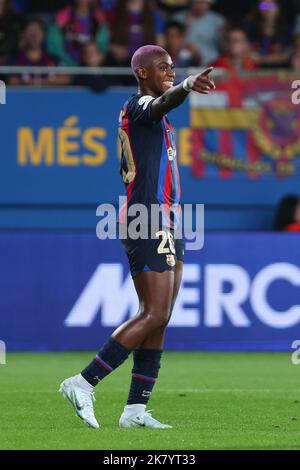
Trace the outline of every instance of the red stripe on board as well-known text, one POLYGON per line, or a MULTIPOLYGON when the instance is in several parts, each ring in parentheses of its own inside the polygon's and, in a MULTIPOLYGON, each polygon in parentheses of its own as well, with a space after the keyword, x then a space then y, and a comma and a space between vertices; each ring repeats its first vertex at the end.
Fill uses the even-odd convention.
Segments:
MULTIPOLYGON (((219 133, 219 154, 223 154, 232 159, 233 157, 232 133, 232 131, 230 130, 220 130, 219 133)), ((233 177, 233 171, 229 169, 220 167, 219 176, 223 179, 228 179, 233 177)))
POLYGON ((203 178, 205 175, 205 164, 199 156, 199 152, 204 149, 204 131, 201 129, 191 129, 191 148, 192 164, 191 168, 193 176, 200 178, 203 178))
POLYGON ((235 71, 230 71, 230 80, 222 83, 218 84, 218 91, 224 92, 227 94, 228 102, 228 108, 239 108, 243 106, 243 90, 244 84, 243 80, 240 80, 235 71))
MULTIPOLYGON (((254 139, 253 133, 250 130, 247 134, 246 145, 246 150, 247 160, 250 164, 251 163, 259 162, 261 158, 261 151, 258 147, 254 139)), ((258 172, 250 171, 249 170, 248 175, 249 179, 259 179, 261 176, 258 172)))

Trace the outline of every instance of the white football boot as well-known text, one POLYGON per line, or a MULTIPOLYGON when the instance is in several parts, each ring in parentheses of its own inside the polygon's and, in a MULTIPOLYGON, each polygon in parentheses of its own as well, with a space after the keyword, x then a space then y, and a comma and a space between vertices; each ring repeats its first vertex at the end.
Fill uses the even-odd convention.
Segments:
POLYGON ((63 397, 68 399, 74 407, 76 412, 76 415, 82 419, 86 424, 95 429, 99 428, 99 424, 96 419, 94 414, 93 403, 96 400, 94 395, 93 388, 80 374, 69 378, 63 381, 60 386, 59 391, 63 396, 63 397))
POLYGON ((126 405, 122 414, 119 421, 119 426, 123 428, 135 428, 144 427, 161 429, 172 428, 170 425, 164 424, 153 418, 150 411, 146 411, 146 406, 139 404, 137 405, 126 405))

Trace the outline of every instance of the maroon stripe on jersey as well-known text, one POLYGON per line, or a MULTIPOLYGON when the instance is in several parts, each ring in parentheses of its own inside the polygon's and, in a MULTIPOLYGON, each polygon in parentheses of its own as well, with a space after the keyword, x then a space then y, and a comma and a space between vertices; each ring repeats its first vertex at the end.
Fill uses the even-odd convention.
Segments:
MULTIPOLYGON (((170 207, 172 204, 172 198, 171 194, 172 190, 172 183, 173 177, 172 179, 171 163, 168 158, 168 149, 172 148, 168 132, 168 127, 166 119, 164 119, 164 132, 166 147, 166 149, 165 149, 167 153, 165 157, 167 160, 167 165, 164 183, 164 204, 168 205, 170 207)), ((170 214, 168 210, 168 212, 167 217, 170 218, 170 214)))
POLYGON ((168 160, 171 173, 171 177, 172 181, 171 180, 170 198, 171 204, 179 202, 180 197, 179 192, 180 194, 180 187, 179 174, 177 165, 176 154, 176 149, 172 142, 170 137, 170 133, 174 134, 174 129, 169 120, 165 115, 166 137, 167 149, 171 148, 173 153, 173 157, 172 161, 168 160))

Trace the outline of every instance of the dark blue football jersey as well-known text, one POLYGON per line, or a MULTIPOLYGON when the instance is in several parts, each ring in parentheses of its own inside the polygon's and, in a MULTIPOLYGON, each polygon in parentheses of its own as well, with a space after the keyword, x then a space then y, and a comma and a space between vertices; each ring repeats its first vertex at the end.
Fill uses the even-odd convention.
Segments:
POLYGON ((177 224, 176 217, 180 211, 180 199, 181 195, 180 180, 177 161, 174 130, 166 115, 159 122, 155 122, 151 116, 151 103, 155 98, 150 95, 133 95, 124 105, 119 115, 119 136, 121 147, 120 172, 126 188, 127 196, 127 203, 121 208, 119 218, 120 222, 124 222, 124 217, 130 206, 137 203, 145 205, 149 212, 152 204, 157 204, 163 207, 163 225, 175 229, 177 224))

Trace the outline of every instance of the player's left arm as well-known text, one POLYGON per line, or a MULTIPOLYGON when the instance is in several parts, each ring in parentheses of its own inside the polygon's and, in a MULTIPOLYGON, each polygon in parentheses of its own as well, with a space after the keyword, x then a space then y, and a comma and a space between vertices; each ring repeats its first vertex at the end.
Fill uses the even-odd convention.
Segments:
POLYGON ((165 114, 182 104, 191 90, 203 94, 208 94, 216 88, 213 79, 208 76, 212 71, 214 67, 209 67, 204 72, 195 75, 191 75, 179 84, 169 89, 159 97, 152 101, 151 106, 151 116, 155 121, 159 121, 165 114))

